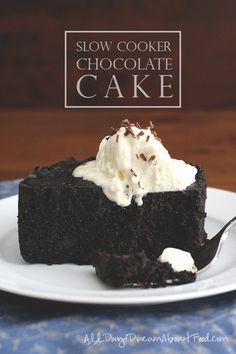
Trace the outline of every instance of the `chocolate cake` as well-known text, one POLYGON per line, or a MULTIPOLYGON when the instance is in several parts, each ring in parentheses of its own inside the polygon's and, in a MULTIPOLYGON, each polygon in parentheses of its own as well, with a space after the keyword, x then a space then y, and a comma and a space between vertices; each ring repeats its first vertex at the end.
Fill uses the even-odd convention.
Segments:
POLYGON ((132 124, 125 119, 119 129, 113 129, 113 133, 102 140, 96 157, 81 161, 71 158, 48 167, 37 168, 19 184, 19 205, 18 222, 20 251, 24 260, 30 263, 40 263, 53 264, 74 263, 80 265, 90 264, 95 266, 97 275, 107 284, 117 287, 154 287, 186 283, 196 280, 196 269, 192 255, 206 242, 206 234, 204 230, 206 187, 203 171, 198 165, 188 164, 181 160, 172 159, 154 130, 153 124, 143 130, 138 123, 132 124))
POLYGON ((123 254, 137 253, 144 250, 148 256, 158 257, 166 247, 174 247, 191 252, 205 243, 206 235, 204 230, 206 186, 202 169, 197 165, 196 181, 183 191, 152 193, 148 193, 143 199, 143 205, 139 206, 133 199, 128 207, 121 207, 107 198, 102 189, 93 182, 72 176, 73 171, 79 164, 86 163, 71 158, 48 167, 37 168, 25 179, 19 184, 19 211, 18 215, 19 241, 21 254, 25 261, 32 263, 60 264, 69 262, 79 264, 93 264, 94 255, 98 249, 108 253, 123 254))
POLYGON ((144 251, 135 254, 119 255, 98 251, 98 252, 94 260, 94 264, 96 271, 96 273, 101 280, 112 287, 139 287, 143 288, 154 287, 152 288, 163 287, 170 285, 177 285, 194 282, 197 274, 186 270, 178 272, 174 271, 170 263, 166 262, 162 263, 153 257, 148 259, 144 251))

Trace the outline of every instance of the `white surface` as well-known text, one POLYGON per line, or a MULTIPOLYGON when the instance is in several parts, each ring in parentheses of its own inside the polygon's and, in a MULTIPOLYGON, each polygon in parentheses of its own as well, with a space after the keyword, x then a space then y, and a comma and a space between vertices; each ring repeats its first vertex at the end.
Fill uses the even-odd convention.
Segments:
POLYGON ((177 248, 176 248, 169 247, 164 249, 162 253, 159 257, 158 260, 163 263, 167 262, 170 263, 174 271, 177 272, 186 271, 195 273, 197 270, 190 252, 187 252, 177 248))
POLYGON ((155 138, 154 131, 149 127, 146 129, 141 129, 124 120, 123 122, 124 126, 120 127, 115 134, 103 138, 100 144, 96 159, 78 166, 73 172, 73 177, 81 177, 86 180, 91 181, 102 188, 106 197, 123 208, 131 204, 132 198, 140 207, 143 203, 142 198, 148 193, 175 191, 182 191, 195 182, 195 177, 197 172, 197 168, 184 162, 183 160, 172 159, 170 155, 159 139, 155 138), (126 133, 128 127, 133 135, 126 133))
MULTIPOLYGON (((155 289, 123 289, 119 290, 106 287, 96 276, 94 270, 91 266, 79 266, 71 264, 49 266, 41 264, 30 265, 24 262, 20 255, 18 243, 17 224, 17 195, 0 201, 0 289, 18 294, 40 298, 63 301, 99 304, 115 304, 119 305, 126 304, 152 304, 192 299, 222 293, 236 289, 236 229, 232 230, 224 244, 218 260, 211 269, 198 275, 196 283, 155 289)), ((230 219, 236 215, 236 193, 208 188, 206 229, 211 237, 230 219)))

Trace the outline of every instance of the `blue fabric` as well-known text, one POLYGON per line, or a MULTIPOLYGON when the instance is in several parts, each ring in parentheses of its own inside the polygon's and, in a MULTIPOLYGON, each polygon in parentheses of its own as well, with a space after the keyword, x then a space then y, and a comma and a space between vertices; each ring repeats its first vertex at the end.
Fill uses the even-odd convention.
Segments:
MULTIPOLYGON (((5 354, 12 353, 64 354, 95 353, 134 353, 138 354, 151 353, 197 353, 206 354, 210 353, 219 354, 228 353, 232 354, 236 352, 236 291, 217 296, 201 299, 161 305, 128 307, 97 306, 61 303, 27 298, 0 291, 0 352, 5 354)), ((0 197, 2 198, 16 193, 18 181, 0 182, 0 197)))

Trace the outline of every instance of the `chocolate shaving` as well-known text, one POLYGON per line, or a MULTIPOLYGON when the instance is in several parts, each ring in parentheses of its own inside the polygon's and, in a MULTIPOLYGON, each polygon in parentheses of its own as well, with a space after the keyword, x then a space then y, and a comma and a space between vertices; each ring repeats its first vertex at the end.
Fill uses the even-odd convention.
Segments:
POLYGON ((123 121, 122 119, 121 127, 127 127, 125 128, 132 126, 134 126, 134 124, 131 124, 128 119, 124 119, 123 121))
POLYGON ((143 186, 142 188, 139 180, 138 184, 139 188, 144 189, 143 186))
POLYGON ((136 156, 138 160, 139 158, 138 154, 137 153, 136 156))
POLYGON ((151 120, 150 122, 149 125, 150 123, 150 128, 151 130, 154 129, 154 125, 151 120))
MULTIPOLYGON (((140 129, 142 129, 141 125, 137 122, 135 124, 131 123, 130 122, 128 119, 123 119, 120 126, 125 128, 125 132, 124 135, 127 136, 130 134, 135 138, 137 137, 138 138, 144 134, 144 133, 142 130, 136 137, 132 129, 132 127, 136 127, 140 129)), ((152 121, 149 122, 149 127, 151 131, 155 138, 157 140, 161 142, 161 140, 157 135, 157 133, 152 129, 154 129, 154 125, 152 121)), ((111 136, 117 133, 118 129, 118 128, 111 127, 111 129, 113 132, 111 135, 111 136)), ((148 143, 150 136, 147 136, 146 140, 148 143)))
POLYGON ((130 134, 134 137, 135 137, 135 135, 131 127, 126 127, 126 130, 124 134, 126 137, 129 133, 130 134))
POLYGON ((141 152, 140 156, 144 161, 148 161, 147 160, 146 156, 142 153, 141 152))
POLYGON ((158 137, 156 132, 154 131, 153 130, 153 134, 155 138, 155 139, 161 142, 161 139, 158 137))
POLYGON ((134 138, 135 136, 135 135, 132 129, 130 127, 130 133, 134 138))
POLYGON ((149 158, 148 162, 150 162, 154 160, 155 159, 155 155, 153 155, 149 158))
POLYGON ((143 135, 144 135, 144 132, 142 131, 140 131, 137 136, 137 138, 138 138, 143 135))
POLYGON ((149 134, 146 138, 146 142, 148 142, 150 137, 150 136, 149 134))
POLYGON ((106 136, 105 139, 108 140, 109 140, 110 136, 106 136))
POLYGON ((131 169, 130 168, 131 173, 136 177, 137 177, 137 174, 131 169))
POLYGON ((119 134, 117 134, 116 137, 116 141, 118 144, 119 138, 119 134))

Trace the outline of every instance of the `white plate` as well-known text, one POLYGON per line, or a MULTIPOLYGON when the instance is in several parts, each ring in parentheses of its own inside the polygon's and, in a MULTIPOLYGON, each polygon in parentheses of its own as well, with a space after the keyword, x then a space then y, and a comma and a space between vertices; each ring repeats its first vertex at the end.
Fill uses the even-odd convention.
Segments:
MULTIPOLYGON (((155 289, 123 289, 119 290, 106 287, 96 276, 92 266, 80 266, 69 264, 48 266, 43 264, 30 265, 24 262, 20 255, 18 243, 17 224, 17 195, 0 201, 0 289, 14 293, 38 298, 72 302, 100 304, 114 304, 118 305, 127 304, 154 304, 198 298, 223 293, 236 289, 236 243, 235 230, 231 231, 230 235, 223 246, 218 260, 211 270, 204 272, 198 276, 195 283, 155 289)), ((206 207, 207 211, 206 229, 211 237, 230 219, 236 215, 236 193, 209 188, 206 207)))

